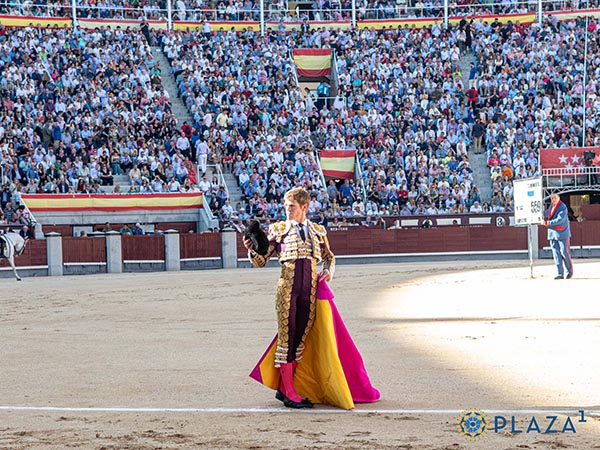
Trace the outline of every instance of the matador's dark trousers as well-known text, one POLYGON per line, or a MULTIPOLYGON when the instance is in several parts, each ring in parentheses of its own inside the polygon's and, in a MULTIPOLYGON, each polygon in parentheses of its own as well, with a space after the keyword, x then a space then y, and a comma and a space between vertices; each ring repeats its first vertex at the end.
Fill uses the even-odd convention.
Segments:
POLYGON ((316 291, 317 283, 316 262, 312 259, 299 259, 294 261, 283 262, 282 271, 277 290, 276 306, 278 321, 278 339, 275 357, 275 366, 294 361, 301 361, 304 348, 304 342, 314 322, 316 303, 316 291))

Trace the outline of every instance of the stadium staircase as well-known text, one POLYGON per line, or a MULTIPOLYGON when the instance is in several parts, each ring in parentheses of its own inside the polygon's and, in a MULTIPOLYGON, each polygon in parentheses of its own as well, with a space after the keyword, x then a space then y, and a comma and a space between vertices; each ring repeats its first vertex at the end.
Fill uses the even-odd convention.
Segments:
POLYGON ((226 185, 226 189, 229 195, 229 199, 232 206, 235 207, 236 203, 240 202, 240 203, 244 204, 246 203, 242 200, 243 196, 243 190, 239 187, 237 179, 232 173, 223 172, 223 178, 226 185))
MULTIPOLYGON (((127 193, 128 191, 130 186, 129 175, 125 174, 121 175, 114 175, 113 178, 113 188, 117 186, 117 184, 120 188, 121 193, 127 193)), ((106 192, 110 192, 110 187, 105 187, 106 192)))
POLYGON ((159 62, 161 70, 162 87, 168 92, 172 105, 173 114, 175 115, 180 126, 186 121, 190 124, 193 124, 193 119, 183 101, 179 96, 176 81, 170 70, 171 66, 159 47, 152 47, 152 54, 155 61, 159 62))
MULTIPOLYGON (((471 146, 469 153, 469 160, 473 175, 474 183, 478 188, 482 202, 491 202, 491 185, 490 172, 487 163, 487 153, 476 154, 471 146)), ((475 63, 477 58, 470 52, 464 52, 461 61, 461 69, 463 84, 466 90, 470 88, 469 75, 471 63, 475 63)))
MULTIPOLYGON (((194 120, 185 104, 179 95, 176 81, 170 70, 171 66, 159 47, 152 47, 152 53, 155 61, 158 61, 162 70, 161 75, 163 87, 168 93, 172 103, 172 110, 177 119, 179 125, 186 121, 190 124, 194 124, 194 120)), ((233 206, 242 199, 243 193, 238 184, 236 177, 230 173, 222 173, 224 183, 229 194, 230 201, 233 206)), ((214 175, 218 175, 214 165, 209 163, 206 174, 210 181, 214 175)), ((199 174, 199 181, 202 174, 199 174)))
MULTIPOLYGON (((318 99, 317 88, 321 84, 321 79, 312 79, 299 77, 294 64, 293 65, 294 69, 293 73, 296 83, 299 88, 303 98, 306 100, 306 94, 305 89, 308 88, 314 99, 318 99)), ((337 64, 334 50, 331 57, 331 75, 322 79, 329 85, 330 91, 329 98, 326 100, 329 106, 337 94, 339 85, 337 73, 337 64)), ((290 52, 289 57, 293 64, 294 60, 294 58, 290 52)))

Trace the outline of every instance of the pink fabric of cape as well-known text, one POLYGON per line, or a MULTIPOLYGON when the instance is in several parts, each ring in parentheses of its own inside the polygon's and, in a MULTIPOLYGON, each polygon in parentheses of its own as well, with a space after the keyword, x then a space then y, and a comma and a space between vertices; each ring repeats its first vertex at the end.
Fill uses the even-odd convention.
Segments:
MULTIPOLYGON (((312 402, 327 404, 346 409, 354 408, 354 402, 363 403, 379 401, 380 392, 372 386, 359 351, 353 341, 333 301, 333 294, 325 281, 319 281, 317 296, 317 312, 314 325, 307 337, 303 359, 298 365, 294 378, 294 384, 299 394, 304 398, 309 398, 312 402)), ((276 336, 250 375, 255 380, 273 389, 279 389, 279 370, 274 367, 274 357, 276 342, 276 336)))

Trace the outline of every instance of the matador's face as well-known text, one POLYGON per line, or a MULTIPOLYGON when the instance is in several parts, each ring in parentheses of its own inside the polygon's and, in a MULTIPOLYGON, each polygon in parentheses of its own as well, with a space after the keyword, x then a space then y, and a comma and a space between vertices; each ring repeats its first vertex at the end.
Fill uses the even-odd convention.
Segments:
POLYGON ((290 199, 285 199, 284 204, 288 220, 295 221, 299 223, 304 222, 307 213, 308 205, 300 205, 296 200, 290 199))

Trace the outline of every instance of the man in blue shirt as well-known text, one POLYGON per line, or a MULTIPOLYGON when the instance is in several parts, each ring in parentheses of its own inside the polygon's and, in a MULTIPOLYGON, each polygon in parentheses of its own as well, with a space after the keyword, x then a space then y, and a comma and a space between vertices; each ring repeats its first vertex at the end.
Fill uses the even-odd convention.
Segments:
POLYGON ((141 224, 140 223, 136 223, 134 228, 132 231, 134 236, 135 235, 145 235, 145 232, 141 226, 141 224))
POLYGON ((548 228, 548 238, 552 251, 554 260, 558 273, 555 279, 563 279, 564 275, 564 269, 566 269, 566 279, 572 278, 573 274, 573 269, 572 260, 570 252, 570 240, 571 234, 567 206, 562 203, 558 194, 551 194, 551 205, 545 212, 546 219, 542 224, 548 228))
POLYGON ((328 84, 323 81, 318 85, 317 89, 317 93, 318 97, 316 104, 318 110, 320 110, 327 104, 327 100, 330 95, 330 88, 328 84))

